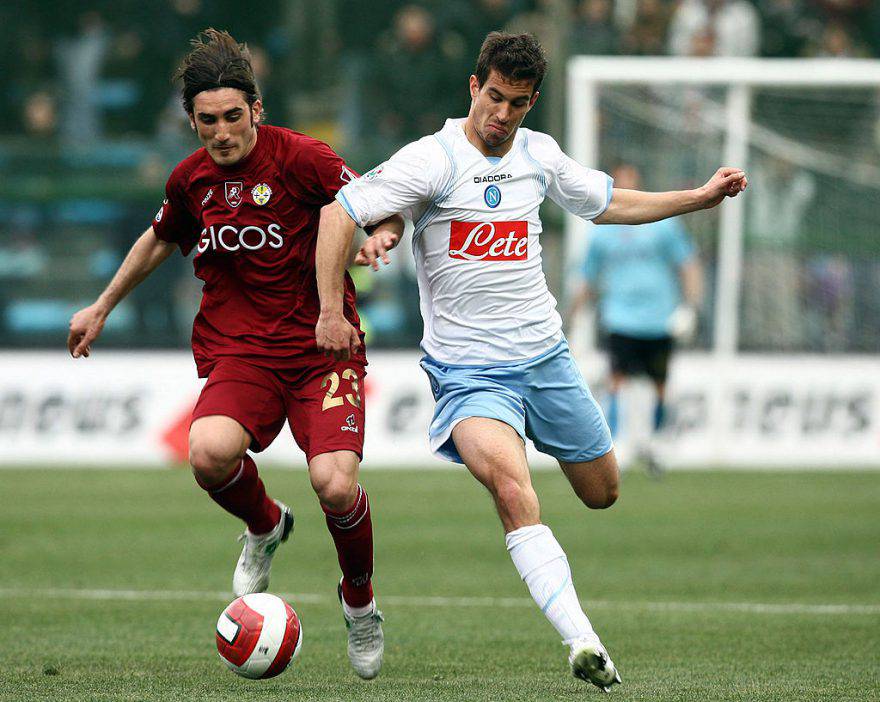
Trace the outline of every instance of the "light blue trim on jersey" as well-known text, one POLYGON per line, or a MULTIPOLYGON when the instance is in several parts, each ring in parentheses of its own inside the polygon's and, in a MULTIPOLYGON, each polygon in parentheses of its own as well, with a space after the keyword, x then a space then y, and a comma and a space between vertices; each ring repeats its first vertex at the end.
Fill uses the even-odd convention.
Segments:
POLYGON ((450 163, 450 177, 444 185, 444 188, 439 197, 434 199, 420 219, 414 225, 414 231, 412 239, 413 248, 418 239, 424 231, 439 214, 441 210, 439 205, 445 201, 451 194, 454 187, 457 174, 457 169, 451 147, 437 134, 433 134, 434 137, 444 150, 450 163))
POLYGON ((600 216, 607 210, 611 203, 613 195, 614 181, 611 176, 606 174, 607 180, 607 195, 606 204, 602 211, 597 214, 594 218, 600 216))
POLYGON ((547 183, 542 167, 539 162, 533 158, 528 149, 528 134, 522 131, 523 137, 521 144, 521 149, 525 158, 536 170, 535 179, 539 186, 539 194, 541 198, 546 197, 547 183))
POLYGON ((588 462, 605 455, 612 447, 611 435, 601 410, 571 357, 565 338, 540 356, 521 361, 499 362, 492 365, 468 366, 442 363, 427 355, 419 363, 429 378, 436 405, 429 430, 430 449, 439 457, 452 462, 463 463, 452 438, 453 429, 462 421, 471 417, 493 418, 512 427, 524 442, 530 438, 538 450, 567 463, 588 462))
POLYGON ((496 165, 501 162, 502 158, 503 157, 493 156, 485 156, 486 160, 492 165, 496 165))
POLYGON ((359 227, 364 227, 355 214, 353 209, 348 201, 345 197, 341 190, 336 193, 335 198, 343 207, 351 218, 359 227))

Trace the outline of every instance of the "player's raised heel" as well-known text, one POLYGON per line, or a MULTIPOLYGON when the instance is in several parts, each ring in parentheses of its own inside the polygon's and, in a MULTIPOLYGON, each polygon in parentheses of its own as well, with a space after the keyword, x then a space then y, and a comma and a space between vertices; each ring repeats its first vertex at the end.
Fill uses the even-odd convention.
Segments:
POLYGON ((352 667, 360 678, 368 680, 375 678, 379 673, 383 662, 384 646, 384 634, 382 629, 383 615, 376 606, 375 599, 371 604, 372 610, 361 616, 352 616, 347 613, 342 598, 342 587, 340 581, 337 591, 348 633, 348 654, 352 667))
POLYGON ((294 528, 294 517, 290 508, 280 501, 274 500, 281 511, 279 522, 271 531, 264 534, 255 535, 246 530, 239 539, 245 542, 233 576, 233 592, 238 596, 266 591, 268 587, 271 567, 271 562, 278 545, 287 540, 294 528))
POLYGON ((572 644, 569 659, 573 675, 578 678, 591 683, 598 687, 604 692, 610 692, 611 686, 622 682, 614 664, 602 644, 597 641, 581 641, 572 644))

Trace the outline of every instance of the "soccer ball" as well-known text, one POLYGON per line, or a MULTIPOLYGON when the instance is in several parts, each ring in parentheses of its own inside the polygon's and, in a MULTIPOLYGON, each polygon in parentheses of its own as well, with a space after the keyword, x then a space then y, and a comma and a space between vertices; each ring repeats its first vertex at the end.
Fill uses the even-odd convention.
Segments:
POLYGON ((282 673, 299 653, 302 642, 302 632, 299 619, 292 607, 279 597, 264 592, 239 597, 227 606, 218 619, 216 630, 216 645, 221 659, 232 671, 241 676, 253 679, 274 677, 282 673))

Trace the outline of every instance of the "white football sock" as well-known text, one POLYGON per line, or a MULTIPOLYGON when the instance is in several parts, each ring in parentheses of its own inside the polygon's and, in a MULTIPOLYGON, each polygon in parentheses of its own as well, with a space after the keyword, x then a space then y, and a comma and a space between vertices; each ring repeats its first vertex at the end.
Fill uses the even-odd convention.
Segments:
POLYGON ((373 600, 367 605, 360 607, 350 607, 343 598, 342 604, 345 612, 349 617, 361 617, 374 612, 375 608, 375 600, 373 600))
POLYGON ((516 568, 538 606, 562 637, 564 644, 569 645, 579 639, 598 639, 588 618, 580 606, 572 580, 571 572, 565 553, 547 526, 540 524, 518 528, 506 535, 506 545, 516 568))

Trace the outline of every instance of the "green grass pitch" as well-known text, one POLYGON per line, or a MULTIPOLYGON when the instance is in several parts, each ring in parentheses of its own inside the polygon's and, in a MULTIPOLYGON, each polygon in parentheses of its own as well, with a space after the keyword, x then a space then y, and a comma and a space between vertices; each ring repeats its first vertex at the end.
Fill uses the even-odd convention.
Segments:
MULTIPOLYGON (((104 701, 397 700, 521 701, 599 699, 600 692, 572 678, 555 632, 531 602, 506 553, 500 527, 483 489, 463 471, 367 471, 361 476, 372 500, 376 541, 376 589, 387 620, 385 667, 376 681, 359 681, 347 665, 344 628, 334 592, 338 574, 332 543, 304 472, 263 471, 272 495, 291 502, 298 516, 295 536, 277 552, 270 591, 287 595, 301 616, 305 639, 299 661, 279 679, 247 682, 226 670, 215 655, 214 621, 227 602, 240 525, 205 498, 186 471, 9 470, 0 472, 0 700, 104 701)), ((593 513, 580 505, 559 473, 535 474, 544 517, 568 553, 581 600, 625 679, 607 699, 698 702, 785 700, 794 702, 880 700, 880 473, 674 473, 658 483, 636 474, 624 476, 621 499, 611 510, 593 513)))

